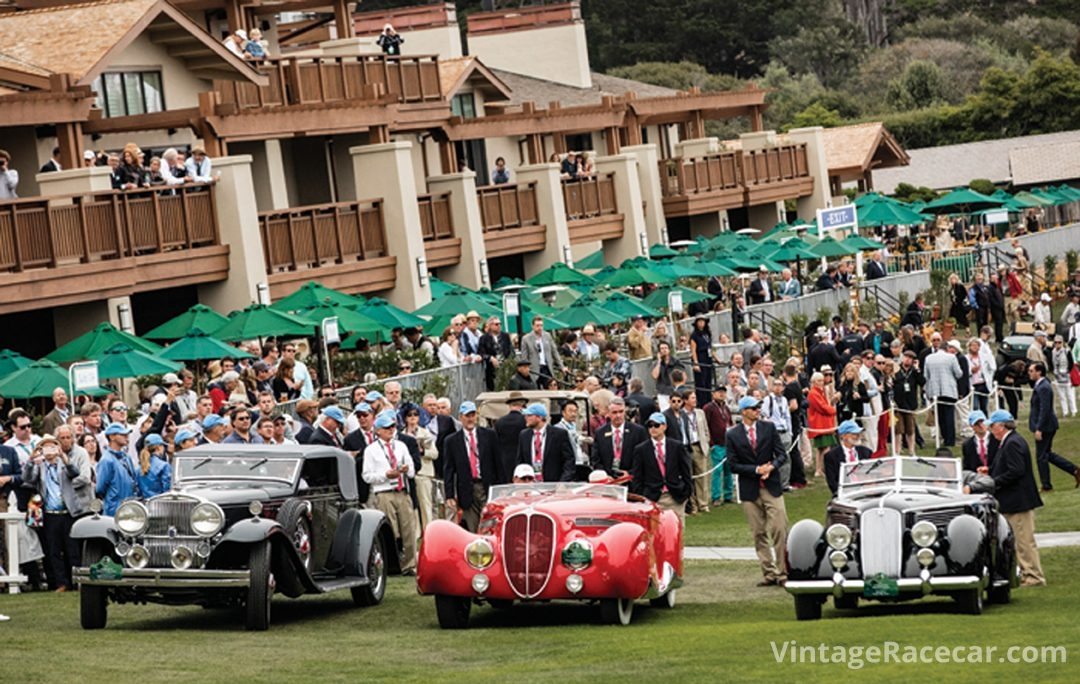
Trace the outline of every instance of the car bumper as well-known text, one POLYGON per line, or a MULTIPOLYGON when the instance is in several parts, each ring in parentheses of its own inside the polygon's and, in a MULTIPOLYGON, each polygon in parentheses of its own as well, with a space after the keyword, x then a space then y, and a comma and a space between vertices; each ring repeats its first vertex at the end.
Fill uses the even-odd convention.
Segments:
POLYGON ((159 568, 131 569, 125 568, 120 579, 91 579, 88 567, 80 567, 73 570, 74 581, 80 585, 93 586, 162 589, 184 588, 247 588, 250 584, 250 570, 236 570, 196 569, 182 570, 159 568))
MULTIPOLYGON (((901 594, 920 593, 924 594, 981 588, 983 584, 982 579, 974 575, 962 576, 934 576, 919 578, 900 578, 895 581, 901 594)), ((862 579, 850 579, 838 577, 832 579, 818 580, 788 580, 785 585, 788 592, 795 595, 816 594, 830 594, 836 596, 851 594, 863 595, 865 583, 862 579)))

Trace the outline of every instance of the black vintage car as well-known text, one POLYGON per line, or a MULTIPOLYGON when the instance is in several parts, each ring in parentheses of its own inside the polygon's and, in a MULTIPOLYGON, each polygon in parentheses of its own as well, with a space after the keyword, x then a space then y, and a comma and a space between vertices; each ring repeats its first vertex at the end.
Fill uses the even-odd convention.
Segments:
POLYGON ((265 630, 269 627, 272 595, 276 592, 292 597, 350 588, 355 604, 373 606, 383 601, 387 573, 399 570, 393 531, 382 512, 360 509, 354 458, 338 449, 315 446, 278 447, 208 445, 180 453, 175 459, 172 491, 144 500, 123 501, 113 518, 97 514, 76 521, 71 535, 83 541, 83 567, 75 568, 75 580, 80 584, 81 624, 86 630, 105 627, 108 603, 196 604, 211 607, 244 606, 248 630, 265 630))
POLYGON ((796 617, 800 620, 820 619, 824 600, 832 594, 836 609, 855 609, 860 598, 889 602, 909 600, 931 594, 953 596, 965 613, 981 614, 984 594, 990 603, 1009 603, 1011 590, 1018 582, 1013 532, 990 494, 964 494, 959 463, 956 459, 893 457, 843 464, 839 493, 828 505, 825 525, 809 519, 799 521, 790 530, 787 543, 787 591, 794 596, 796 617))

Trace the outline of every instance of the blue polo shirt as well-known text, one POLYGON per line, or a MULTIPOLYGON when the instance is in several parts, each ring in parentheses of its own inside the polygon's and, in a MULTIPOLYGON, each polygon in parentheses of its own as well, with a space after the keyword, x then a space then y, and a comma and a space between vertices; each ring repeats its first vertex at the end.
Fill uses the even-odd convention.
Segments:
POLYGON ((113 516, 119 506, 124 500, 138 496, 138 486, 134 467, 126 453, 106 448, 98 465, 97 473, 98 479, 96 489, 97 496, 103 499, 103 514, 113 516))

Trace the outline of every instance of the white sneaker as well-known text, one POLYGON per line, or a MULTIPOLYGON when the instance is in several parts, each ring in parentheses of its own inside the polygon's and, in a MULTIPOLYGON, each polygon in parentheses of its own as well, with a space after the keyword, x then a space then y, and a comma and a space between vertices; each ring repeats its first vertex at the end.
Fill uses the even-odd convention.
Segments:
POLYGON ((0 622, 3 622, 10 621, 10 617, 6 615, 0 614, 0 622))

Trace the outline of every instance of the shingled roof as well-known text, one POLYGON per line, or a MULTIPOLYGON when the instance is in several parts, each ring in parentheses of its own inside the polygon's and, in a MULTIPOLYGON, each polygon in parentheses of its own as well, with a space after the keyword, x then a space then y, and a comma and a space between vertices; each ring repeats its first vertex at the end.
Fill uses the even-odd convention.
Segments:
POLYGON ((597 73, 592 74, 593 87, 589 88, 580 88, 498 69, 490 69, 494 74, 511 89, 510 105, 518 105, 528 100, 539 105, 545 105, 550 102, 557 101, 564 107, 599 104, 605 95, 620 96, 628 92, 634 92, 640 97, 665 97, 677 95, 677 91, 664 87, 597 73))
POLYGON ((1010 150, 1009 161, 1013 184, 1017 186, 1027 186, 1046 183, 1055 183, 1080 179, 1080 131, 1072 131, 1074 140, 1067 140, 1055 144, 1024 147, 1010 150))

